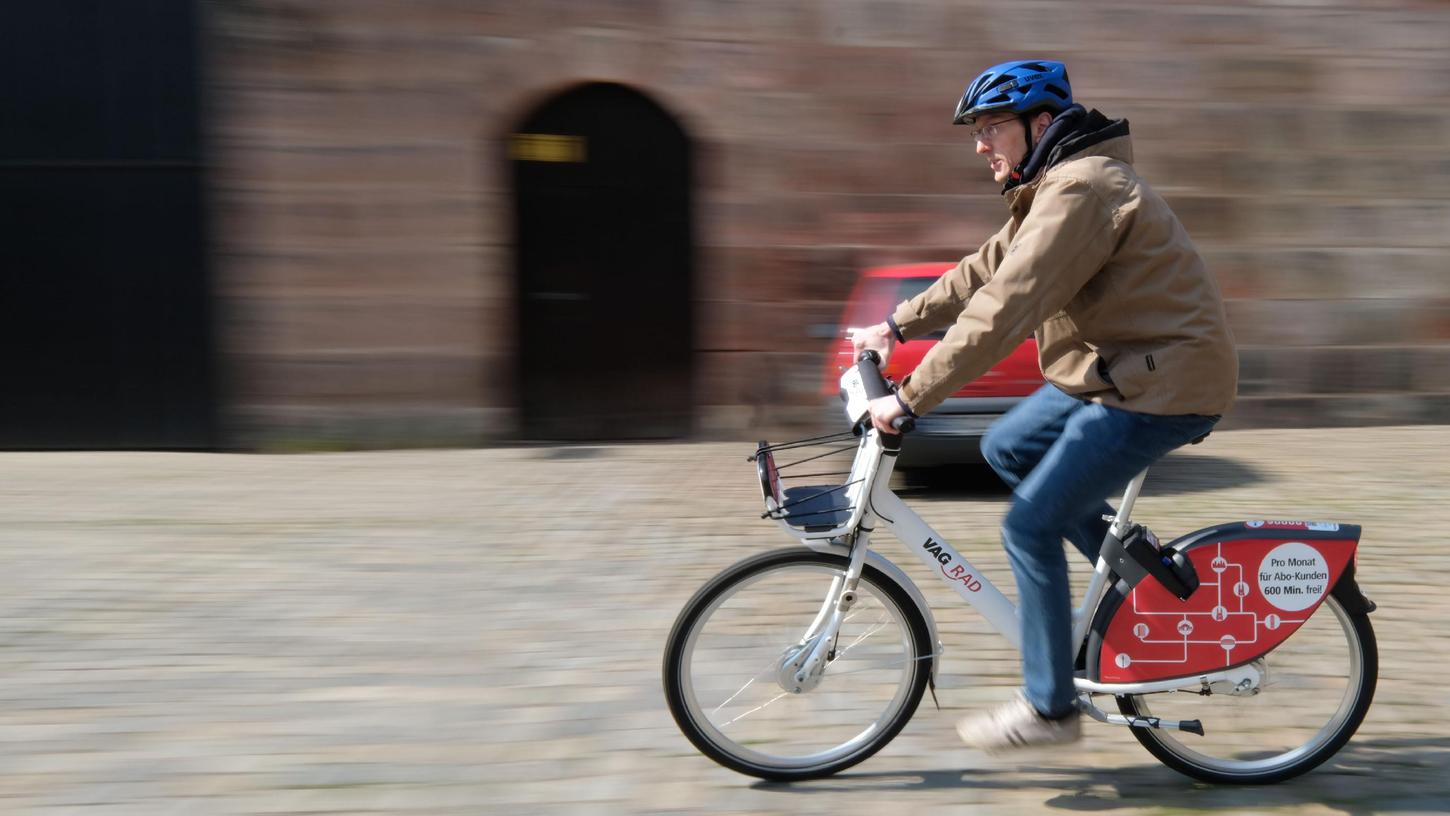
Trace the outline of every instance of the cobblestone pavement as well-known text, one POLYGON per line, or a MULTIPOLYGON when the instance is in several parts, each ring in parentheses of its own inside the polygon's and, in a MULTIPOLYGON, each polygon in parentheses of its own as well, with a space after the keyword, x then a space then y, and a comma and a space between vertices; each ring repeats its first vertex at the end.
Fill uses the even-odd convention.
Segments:
MULTIPOLYGON (((0 454, 0 814, 558 813, 803 813, 1112 811, 1343 814, 1443 812, 1450 801, 1450 733, 1439 678, 1450 675, 1450 546, 1450 427, 1225 433, 1162 464, 1150 478, 1138 515, 1168 535, 1235 518, 1323 518, 1363 523, 1362 584, 1374 599, 1382 662, 1377 700, 1355 742, 1319 771, 1290 783, 1256 790, 1196 785, 1156 763, 1124 730, 1090 724, 1083 748, 988 759, 958 746, 951 724, 965 709, 1009 695, 1017 663, 1002 641, 893 542, 881 542, 931 598, 946 634, 939 713, 927 701, 899 738, 876 757, 835 779, 791 786, 767 785, 725 770, 698 755, 676 730, 664 706, 658 669, 665 635, 682 603, 709 576, 737 559, 790 541, 759 515, 746 443, 690 444, 280 456, 160 454, 0 454)), ((994 532, 1007 495, 985 482, 902 490, 909 502, 1005 588, 1012 584, 994 532)))

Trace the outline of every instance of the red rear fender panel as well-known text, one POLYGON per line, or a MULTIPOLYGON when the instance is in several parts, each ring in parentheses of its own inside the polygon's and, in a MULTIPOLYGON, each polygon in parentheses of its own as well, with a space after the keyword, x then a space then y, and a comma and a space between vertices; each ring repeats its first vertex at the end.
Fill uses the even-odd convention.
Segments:
POLYGON ((1095 617, 1087 651, 1089 678, 1106 683, 1142 682, 1182 677, 1244 664, 1264 655, 1292 635, 1321 605, 1352 560, 1360 537, 1360 527, 1326 522, 1278 521, 1250 521, 1225 524, 1192 533, 1166 545, 1188 554, 1201 583, 1187 601, 1181 601, 1150 576, 1130 590, 1122 580, 1107 594, 1095 617))

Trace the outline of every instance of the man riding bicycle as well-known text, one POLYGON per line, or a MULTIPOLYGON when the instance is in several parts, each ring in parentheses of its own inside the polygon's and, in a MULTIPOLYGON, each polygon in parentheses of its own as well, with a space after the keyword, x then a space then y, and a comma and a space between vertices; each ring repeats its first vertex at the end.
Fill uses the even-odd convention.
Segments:
POLYGON ((1218 288, 1178 218, 1133 169, 1128 124, 1074 104, 1065 65, 1038 59, 1004 63, 986 70, 969 85, 955 111, 954 124, 966 125, 1007 201, 1010 217, 999 231, 917 297, 901 303, 886 321, 854 335, 856 351, 871 347, 888 359, 894 344, 950 327, 893 395, 871 401, 872 422, 881 433, 893 433, 892 419, 926 414, 963 385, 986 372, 1034 331, 1046 384, 995 423, 981 443, 985 459, 1014 491, 1001 531, 1018 585, 1025 690, 1014 702, 957 725, 966 743, 988 750, 1071 742, 1080 736, 1071 647, 1071 600, 1063 537, 1095 562, 1113 509, 1104 500, 1169 451, 1206 435, 1235 399, 1237 357, 1218 288))

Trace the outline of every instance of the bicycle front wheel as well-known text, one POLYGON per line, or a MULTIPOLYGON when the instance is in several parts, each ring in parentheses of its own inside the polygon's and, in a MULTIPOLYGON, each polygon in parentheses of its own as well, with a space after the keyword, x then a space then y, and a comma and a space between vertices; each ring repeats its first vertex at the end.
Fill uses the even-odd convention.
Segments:
POLYGON ((670 709, 681 730, 702 753, 730 769, 769 780, 798 780, 828 776, 868 758, 891 740, 913 715, 930 677, 934 649, 925 620, 904 589, 868 564, 819 682, 798 687, 787 668, 822 621, 828 597, 839 589, 849 562, 845 557, 794 548, 766 553, 734 565, 705 585, 683 609, 668 640, 662 676, 670 709))
POLYGON ((1348 741, 1362 721, 1373 698, 1377 676, 1377 646, 1367 613, 1351 613, 1332 594, 1298 631, 1264 657, 1265 678, 1256 696, 1238 696, 1220 693, 1204 696, 1188 691, 1118 697, 1119 709, 1126 715, 1178 720, 1199 719, 1205 732, 1203 736, 1159 729, 1133 728, 1134 735, 1159 761, 1189 776, 1213 783, 1262 784, 1278 782, 1302 774, 1328 759, 1348 741))

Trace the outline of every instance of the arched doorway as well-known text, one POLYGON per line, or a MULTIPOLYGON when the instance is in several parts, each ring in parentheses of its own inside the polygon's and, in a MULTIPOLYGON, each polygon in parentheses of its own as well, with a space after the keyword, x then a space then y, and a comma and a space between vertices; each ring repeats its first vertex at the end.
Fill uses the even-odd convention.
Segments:
POLYGON ((692 263, 690 146, 686 135, 670 114, 642 94, 618 84, 587 84, 561 93, 532 112, 509 137, 516 222, 519 399, 524 436, 531 439, 586 440, 678 437, 690 432, 692 382, 692 263))

